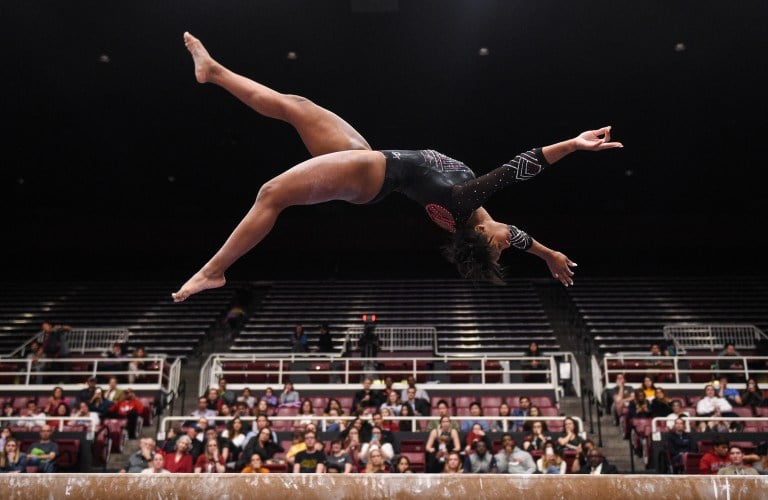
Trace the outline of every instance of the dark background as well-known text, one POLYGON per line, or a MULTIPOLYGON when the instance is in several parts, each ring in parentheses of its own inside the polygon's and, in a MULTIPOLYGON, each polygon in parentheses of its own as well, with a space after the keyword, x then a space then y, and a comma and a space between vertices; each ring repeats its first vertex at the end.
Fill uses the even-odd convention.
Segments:
MULTIPOLYGON (((262 182, 308 156, 289 125, 262 118, 217 87, 197 85, 181 35, 186 29, 202 39, 213 56, 234 70, 287 93, 301 93, 346 118, 378 149, 437 149, 483 174, 528 148, 568 138, 584 130, 609 124, 625 148, 601 153, 576 153, 534 180, 508 188, 486 205, 497 219, 513 223, 578 262, 580 275, 695 274, 766 274, 765 183, 766 62, 768 5, 765 1, 569 0, 182 0, 78 1, 4 0, 0 5, 2 144, 1 192, 3 273, 10 279, 170 279, 182 282, 211 256, 251 205, 262 182)), ((229 278, 454 277, 455 273, 438 255, 445 234, 428 220, 422 208, 396 194, 378 205, 358 207, 339 203, 287 209, 265 242, 231 269, 229 278)), ((504 259, 514 275, 546 277, 546 268, 532 256, 508 251, 504 259)))

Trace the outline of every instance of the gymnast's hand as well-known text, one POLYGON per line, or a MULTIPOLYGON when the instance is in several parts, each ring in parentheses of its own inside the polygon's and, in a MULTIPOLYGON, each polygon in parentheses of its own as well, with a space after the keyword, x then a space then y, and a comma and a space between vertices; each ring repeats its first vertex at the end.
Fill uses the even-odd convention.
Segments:
POLYGON ((618 148, 622 148, 623 144, 619 142, 611 142, 610 139, 611 126, 606 126, 596 130, 585 131, 574 139, 576 148, 577 150, 600 151, 607 149, 618 148))
POLYGON ((545 260, 545 261, 553 277, 561 282, 565 287, 573 285, 573 280, 574 272, 570 269, 577 266, 577 264, 571 261, 567 256, 560 252, 554 250, 545 260))

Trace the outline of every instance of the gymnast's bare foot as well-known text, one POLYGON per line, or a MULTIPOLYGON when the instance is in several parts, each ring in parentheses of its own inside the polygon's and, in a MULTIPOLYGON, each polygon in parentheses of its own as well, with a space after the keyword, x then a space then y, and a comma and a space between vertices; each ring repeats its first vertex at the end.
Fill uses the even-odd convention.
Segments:
POLYGON ((210 81, 211 75, 219 65, 209 54, 200 40, 191 35, 189 32, 185 32, 183 36, 185 45, 191 54, 194 62, 196 80, 200 83, 206 83, 210 81))
POLYGON ((203 270, 199 271, 184 284, 176 293, 172 293, 173 300, 177 303, 182 302, 192 295, 210 289, 222 287, 226 282, 224 275, 215 275, 204 273, 203 270))

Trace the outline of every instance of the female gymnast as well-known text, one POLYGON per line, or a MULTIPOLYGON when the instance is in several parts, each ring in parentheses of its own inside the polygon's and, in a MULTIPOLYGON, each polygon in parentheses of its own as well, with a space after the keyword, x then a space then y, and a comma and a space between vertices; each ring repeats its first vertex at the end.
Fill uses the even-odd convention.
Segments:
POLYGON ((312 157, 266 182, 261 188, 252 207, 216 254, 171 297, 176 303, 204 290, 225 285, 225 271, 238 259, 259 243, 270 232, 282 210, 294 205, 311 205, 333 200, 342 200, 356 204, 375 203, 395 190, 421 204, 435 223, 452 234, 452 242, 443 249, 446 257, 455 264, 463 278, 503 283, 502 269, 498 262, 501 252, 511 246, 538 256, 545 261, 553 277, 566 286, 572 285, 574 263, 562 253, 548 248, 517 228, 494 220, 481 205, 494 193, 511 183, 527 180, 570 153, 579 150, 599 151, 623 146, 618 142, 610 142, 610 126, 584 132, 575 138, 525 152, 495 170, 478 178, 466 165, 432 150, 408 151, 374 151, 361 135, 339 116, 300 96, 282 94, 229 70, 211 57, 200 41, 185 31, 183 39, 193 59, 197 82, 218 85, 262 115, 287 122, 295 128, 312 157))

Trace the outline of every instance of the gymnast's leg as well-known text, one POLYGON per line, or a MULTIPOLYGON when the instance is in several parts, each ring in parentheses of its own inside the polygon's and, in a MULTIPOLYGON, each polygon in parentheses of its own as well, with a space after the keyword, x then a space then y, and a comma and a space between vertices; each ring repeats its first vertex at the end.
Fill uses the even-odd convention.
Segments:
POLYGON ((207 289, 222 287, 225 283, 224 272, 238 259, 259 243, 270 232, 282 210, 293 205, 311 205, 333 200, 342 200, 359 204, 370 202, 379 192, 384 182, 386 162, 383 154, 375 151, 358 150, 335 152, 313 158, 297 165, 264 184, 260 190, 253 206, 214 256, 172 296, 175 302, 180 302, 192 295, 207 289))
POLYGON ((262 115, 288 122, 296 129, 312 156, 317 156, 332 152, 348 150, 371 149, 368 143, 352 126, 335 114, 300 96, 282 94, 232 71, 223 66, 211 57, 201 42, 186 31, 184 37, 185 45, 193 57, 196 78, 199 83, 213 83, 225 89, 244 103, 262 115))

